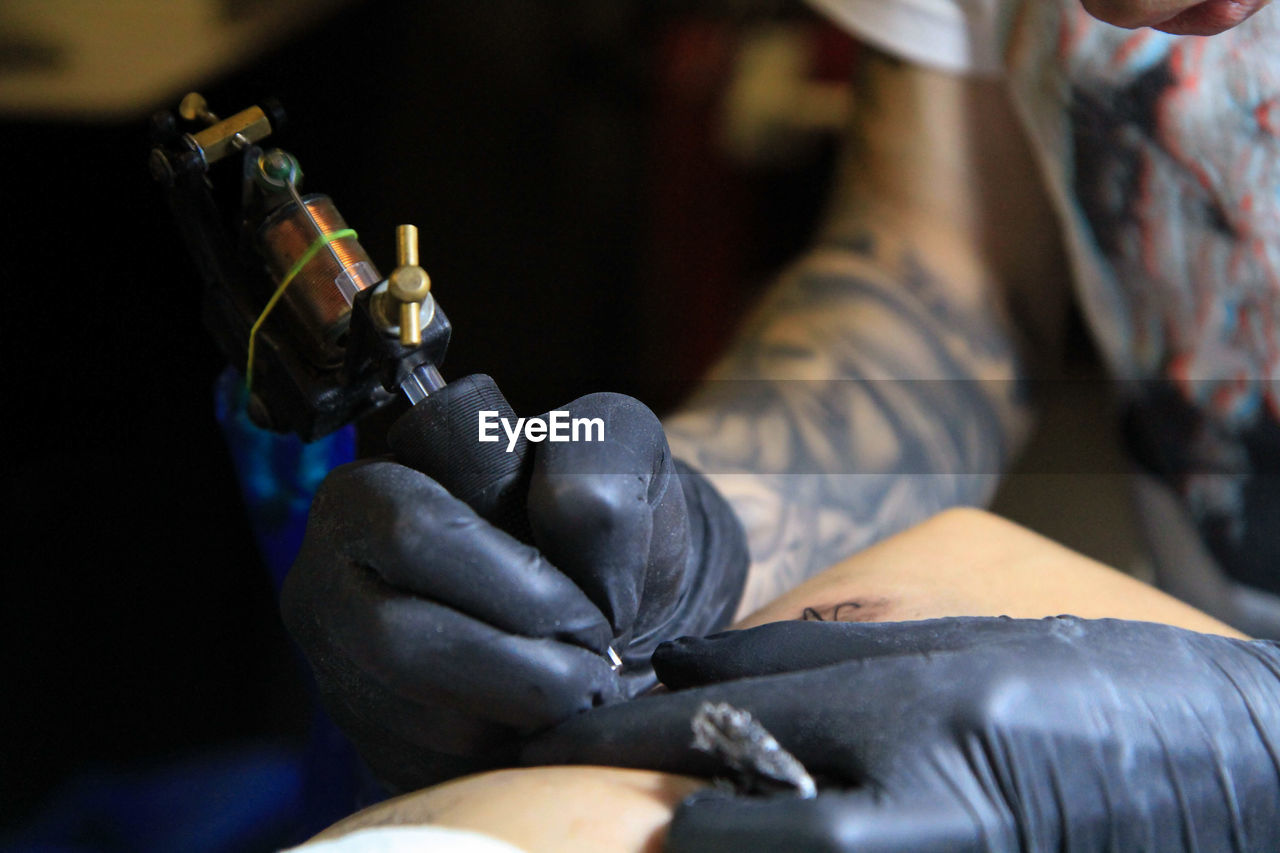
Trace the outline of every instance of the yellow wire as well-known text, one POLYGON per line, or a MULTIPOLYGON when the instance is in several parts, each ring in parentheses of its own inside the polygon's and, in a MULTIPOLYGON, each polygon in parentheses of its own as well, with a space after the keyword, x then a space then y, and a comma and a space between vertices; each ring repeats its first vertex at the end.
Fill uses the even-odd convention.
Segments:
POLYGON ((348 228, 319 236, 316 240, 290 268, 250 329, 246 364, 245 383, 246 395, 251 389, 255 359, 256 339, 257 333, 269 314, 283 295, 287 287, 307 263, 329 244, 337 240, 349 237, 357 239, 356 231, 348 228))

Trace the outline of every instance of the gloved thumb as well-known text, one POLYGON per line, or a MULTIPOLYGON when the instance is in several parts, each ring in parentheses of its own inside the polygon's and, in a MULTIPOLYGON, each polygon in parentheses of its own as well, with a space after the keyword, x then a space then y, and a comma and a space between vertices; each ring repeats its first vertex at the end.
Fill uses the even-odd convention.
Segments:
POLYGON ((652 658, 658 678, 673 690, 754 677, 816 669, 853 660, 915 656, 972 649, 991 643, 1005 643, 1044 634, 1045 621, 1068 633, 1079 620, 1068 616, 1045 620, 1013 619, 1005 617, 963 617, 887 623, 796 621, 771 623, 744 630, 722 632, 704 637, 684 637, 659 645, 652 658))
POLYGON ((971 816, 955 803, 934 801, 925 790, 898 797, 869 789, 824 793, 808 800, 787 793, 765 797, 739 796, 715 789, 705 789, 687 797, 675 813, 664 849, 670 853, 734 853, 745 850, 769 850, 877 853, 884 851, 959 853, 1007 849, 996 839, 983 839, 971 816))

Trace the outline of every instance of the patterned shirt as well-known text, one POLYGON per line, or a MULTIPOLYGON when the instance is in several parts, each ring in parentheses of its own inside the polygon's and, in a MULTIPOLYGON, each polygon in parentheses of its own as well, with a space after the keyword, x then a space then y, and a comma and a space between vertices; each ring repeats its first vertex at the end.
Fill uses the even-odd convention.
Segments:
POLYGON ((1043 176, 1065 224, 1079 303, 1124 398, 1128 444, 1137 460, 1176 490, 1208 548, 1231 577, 1255 587, 1280 593, 1280 478, 1271 476, 1280 457, 1280 113, 1280 8, 1266 7, 1239 27, 1210 38, 1173 36, 1147 29, 1125 30, 1099 22, 1070 0, 809 0, 864 38, 908 60, 955 72, 1003 76, 1042 167, 1043 176))

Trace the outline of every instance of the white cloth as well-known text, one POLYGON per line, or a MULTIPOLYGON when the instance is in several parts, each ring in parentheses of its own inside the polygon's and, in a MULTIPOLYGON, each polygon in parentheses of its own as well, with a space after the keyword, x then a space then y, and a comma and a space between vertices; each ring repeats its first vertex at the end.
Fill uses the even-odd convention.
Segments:
POLYGON ((488 835, 473 831, 437 826, 384 826, 358 830, 335 839, 310 843, 285 852, 295 853, 527 853, 523 849, 488 835))
POLYGON ((906 60, 948 72, 999 75, 1002 65, 997 36, 996 17, 999 0, 808 0, 812 5, 871 44, 906 60))

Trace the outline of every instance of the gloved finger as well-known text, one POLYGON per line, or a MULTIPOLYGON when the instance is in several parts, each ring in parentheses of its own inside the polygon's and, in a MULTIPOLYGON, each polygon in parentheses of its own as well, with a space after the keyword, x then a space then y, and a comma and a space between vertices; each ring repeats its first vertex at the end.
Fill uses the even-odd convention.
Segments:
POLYGON ((383 460, 347 465, 329 475, 314 501, 309 525, 330 527, 323 536, 309 530, 307 542, 322 548, 338 543, 353 564, 374 570, 390 586, 428 598, 508 632, 533 637, 551 637, 576 643, 598 653, 604 653, 610 638, 609 626, 600 611, 573 582, 535 550, 491 525, 424 474, 392 462, 383 460))
POLYGON ((936 687, 957 677, 957 654, 910 655, 854 660, 821 669, 736 680, 664 694, 647 695, 568 720, 529 742, 520 760, 533 763, 604 764, 707 776, 717 765, 692 747, 692 719, 703 703, 726 703, 747 711, 812 773, 827 774, 854 784, 866 778, 882 779, 894 770, 890 756, 913 740, 926 738, 954 713, 936 687))
POLYGON ((881 678, 861 664, 850 664, 853 673, 821 671, 824 683, 814 684, 807 672, 740 681, 672 693, 647 695, 571 718, 530 740, 521 752, 521 762, 528 764, 599 764, 707 776, 724 772, 722 761, 694 748, 692 721, 703 704, 724 702, 748 712, 812 773, 828 773, 851 783, 862 782, 862 776, 851 777, 845 768, 864 768, 866 756, 860 753, 869 737, 881 737, 884 746, 895 741, 915 696, 900 700, 903 685, 895 683, 898 694, 886 699, 873 695, 885 680, 905 681, 908 676, 896 671, 881 678), (828 738, 832 707, 839 708, 841 739, 828 738))
POLYGON ((671 598, 662 587, 677 588, 683 575, 689 544, 687 515, 683 494, 659 420, 640 401, 618 394, 592 394, 572 402, 566 408, 571 420, 593 420, 602 427, 588 439, 546 443, 538 449, 530 482, 528 510, 535 541, 548 557, 598 604, 610 622, 615 635, 624 635, 636 623, 642 599, 669 603, 671 598))
POLYGON ((660 680, 670 688, 679 689, 744 678, 819 668, 849 660, 955 651, 993 644, 1016 642, 1045 634, 1046 622, 1068 624, 1079 621, 1072 617, 1052 617, 1048 620, 1011 619, 1007 617, 954 617, 895 623, 867 623, 794 621, 771 623, 744 630, 723 632, 702 638, 684 637, 662 644, 654 652, 653 663, 660 680))
POLYGON ((585 764, 656 770, 709 777, 724 769, 719 760, 693 748, 692 718, 704 701, 719 701, 715 687, 684 693, 656 694, 637 697, 627 702, 602 707, 564 722, 530 739, 523 747, 520 760, 523 765, 585 764))
POLYGON ((1016 850, 1016 845, 1007 846, 998 839, 986 837, 972 815, 949 799, 932 796, 928 789, 897 796, 867 789, 850 792, 822 793, 810 800, 788 795, 761 797, 727 796, 721 792, 697 792, 677 807, 664 848, 669 853, 712 853, 747 850, 838 851, 877 853, 881 851, 958 851, 1016 850))
POLYGON ((519 736, 511 728, 442 706, 409 700, 369 677, 341 653, 332 652, 319 657, 316 672, 321 699, 330 716, 354 743, 370 766, 377 769, 379 780, 394 791, 413 790, 438 779, 447 779, 513 764, 518 756, 519 736))
POLYGON ((512 634, 433 602, 399 594, 371 573, 350 573, 343 578, 342 601, 357 602, 329 626, 329 641, 361 671, 399 695, 425 705, 438 705, 527 732, 550 726, 580 712, 622 698, 621 682, 606 657, 550 638, 530 638, 512 634))

